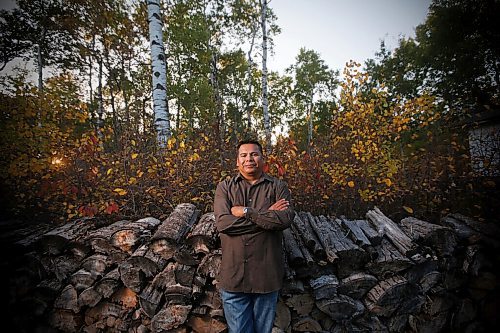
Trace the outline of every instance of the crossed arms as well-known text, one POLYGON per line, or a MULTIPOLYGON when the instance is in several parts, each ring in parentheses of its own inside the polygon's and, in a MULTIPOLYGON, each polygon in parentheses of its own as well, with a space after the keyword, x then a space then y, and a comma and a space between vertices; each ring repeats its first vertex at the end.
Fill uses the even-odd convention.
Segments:
POLYGON ((226 188, 220 183, 217 187, 214 204, 214 211, 216 219, 216 226, 219 232, 232 236, 253 233, 264 230, 283 230, 291 226, 295 213, 290 202, 291 197, 289 190, 283 181, 277 188, 277 197, 281 198, 266 209, 262 209, 250 208, 246 216, 243 212, 244 206, 233 206, 229 198, 226 188))

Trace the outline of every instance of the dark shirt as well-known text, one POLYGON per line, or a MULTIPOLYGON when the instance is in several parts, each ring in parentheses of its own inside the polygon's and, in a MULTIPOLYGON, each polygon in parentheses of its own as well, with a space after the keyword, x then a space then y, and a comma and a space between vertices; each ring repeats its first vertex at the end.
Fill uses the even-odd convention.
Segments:
POLYGON ((220 234, 222 250, 222 261, 218 279, 220 288, 232 292, 259 293, 266 293, 279 290, 282 285, 284 271, 282 241, 282 231, 290 226, 295 215, 291 202, 290 192, 285 182, 265 174, 253 186, 240 175, 224 180, 218 184, 214 202, 214 210, 216 221, 216 227, 220 234), (290 206, 285 210, 281 211, 267 210, 271 205, 283 198, 290 202, 290 206), (235 206, 242 206, 250 208, 244 217, 237 217, 232 214, 230 209, 235 206))

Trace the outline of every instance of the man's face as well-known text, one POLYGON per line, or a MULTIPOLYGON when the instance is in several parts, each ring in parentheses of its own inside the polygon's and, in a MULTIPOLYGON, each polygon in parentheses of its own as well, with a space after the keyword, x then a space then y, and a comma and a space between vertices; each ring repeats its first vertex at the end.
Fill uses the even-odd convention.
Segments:
POLYGON ((249 177, 251 178, 255 177, 259 177, 263 170, 264 164, 263 156, 260 151, 258 146, 254 144, 244 144, 240 146, 238 152, 237 161, 237 165, 240 172, 245 178, 249 177))

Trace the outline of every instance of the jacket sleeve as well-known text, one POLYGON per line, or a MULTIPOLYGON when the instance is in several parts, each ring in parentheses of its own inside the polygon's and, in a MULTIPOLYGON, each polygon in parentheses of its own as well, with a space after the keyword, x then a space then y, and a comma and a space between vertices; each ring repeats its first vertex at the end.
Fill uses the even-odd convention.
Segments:
POLYGON ((214 204, 214 212, 217 231, 231 236, 238 235, 255 233, 262 230, 262 229, 249 219, 245 217, 235 217, 231 212, 232 203, 230 202, 227 190, 227 183, 223 181, 218 184, 215 195, 214 204))
POLYGON ((290 227, 295 215, 291 199, 291 194, 286 183, 286 182, 280 180, 277 188, 276 199, 278 200, 284 198, 291 204, 287 209, 282 211, 270 210, 261 210, 250 208, 246 216, 255 224, 263 229, 270 230, 282 230, 286 229, 290 227))

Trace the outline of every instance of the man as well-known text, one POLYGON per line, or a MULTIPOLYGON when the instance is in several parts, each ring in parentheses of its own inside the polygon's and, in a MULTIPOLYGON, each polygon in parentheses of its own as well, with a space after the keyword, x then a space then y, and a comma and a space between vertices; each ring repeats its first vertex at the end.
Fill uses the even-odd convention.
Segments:
POLYGON ((282 286, 284 272, 282 244, 282 231, 290 226, 295 215, 290 200, 290 192, 286 183, 263 172, 264 162, 262 147, 259 142, 251 140, 239 142, 238 147, 237 165, 239 174, 218 184, 214 202, 214 209, 217 230, 220 234, 222 250, 222 262, 218 279, 224 310, 230 333, 268 333, 272 330, 279 290, 282 286))

